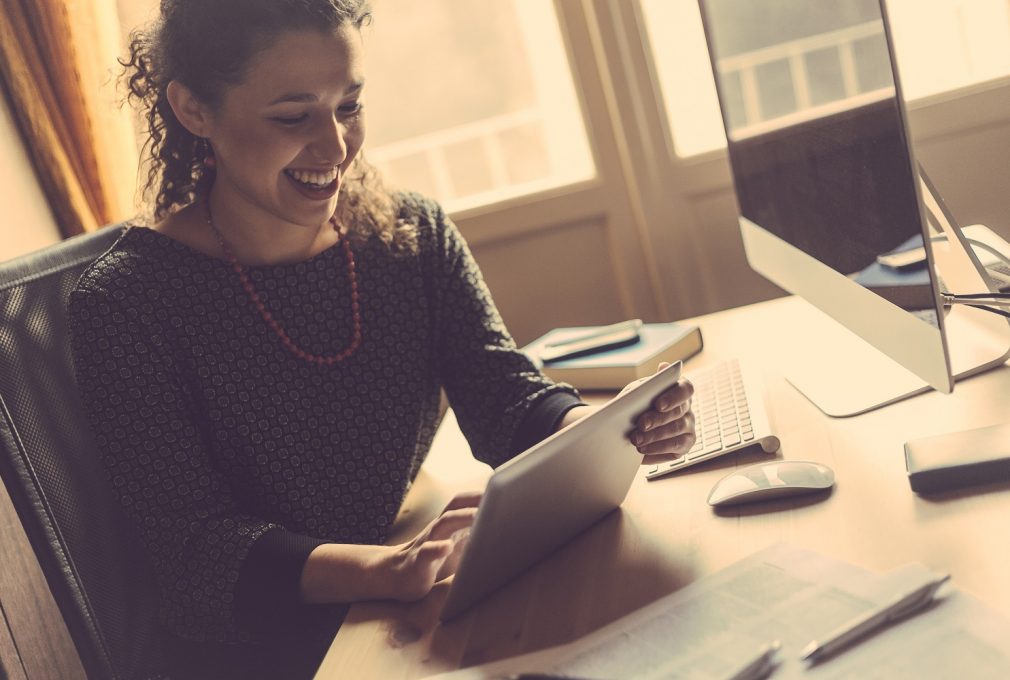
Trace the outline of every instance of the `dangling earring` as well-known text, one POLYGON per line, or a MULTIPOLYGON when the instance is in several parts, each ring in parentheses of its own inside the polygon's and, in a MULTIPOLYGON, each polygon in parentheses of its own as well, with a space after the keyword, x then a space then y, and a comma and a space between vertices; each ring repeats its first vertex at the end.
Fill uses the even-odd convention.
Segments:
POLYGON ((208 139, 204 138, 202 139, 203 153, 204 157, 203 162, 204 167, 208 169, 214 169, 216 166, 216 159, 213 150, 208 139))

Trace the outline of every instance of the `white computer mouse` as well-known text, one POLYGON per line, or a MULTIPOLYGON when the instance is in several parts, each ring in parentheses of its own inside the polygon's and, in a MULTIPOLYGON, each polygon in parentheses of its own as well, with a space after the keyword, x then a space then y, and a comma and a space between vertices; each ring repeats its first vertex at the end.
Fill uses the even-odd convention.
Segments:
POLYGON ((770 462, 756 464, 734 471, 717 482, 709 493, 708 504, 717 507, 721 507, 819 491, 830 488, 834 483, 835 477, 831 469, 819 463, 804 461, 777 460, 770 462))

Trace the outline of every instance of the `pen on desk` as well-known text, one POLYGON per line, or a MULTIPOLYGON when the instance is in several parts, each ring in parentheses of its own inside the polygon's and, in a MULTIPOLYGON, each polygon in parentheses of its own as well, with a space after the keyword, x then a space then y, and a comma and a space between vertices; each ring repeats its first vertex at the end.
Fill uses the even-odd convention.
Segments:
POLYGON ((573 675, 551 675, 544 673, 520 673, 516 675, 507 675, 501 678, 495 678, 495 680, 587 680, 589 679, 578 678, 573 675))
POLYGON ((543 345, 538 352, 539 359, 545 362, 550 362, 600 352, 637 343, 640 339, 641 320, 636 319, 593 330, 574 337, 543 345))
POLYGON ((726 680, 760 680, 767 677, 775 666, 777 653, 781 646, 780 641, 776 640, 761 647, 755 656, 726 678, 726 680))
POLYGON ((639 319, 634 319, 628 321, 620 322, 592 330, 578 336, 555 342, 548 343, 543 347, 548 348, 560 348, 584 342, 622 331, 639 331, 644 323, 639 319))
POLYGON ((842 625, 822 640, 811 641, 801 652, 800 659, 814 662, 837 651, 859 638, 901 617, 915 613, 931 603, 939 587, 949 580, 951 575, 947 574, 933 580, 914 590, 890 601, 842 625))

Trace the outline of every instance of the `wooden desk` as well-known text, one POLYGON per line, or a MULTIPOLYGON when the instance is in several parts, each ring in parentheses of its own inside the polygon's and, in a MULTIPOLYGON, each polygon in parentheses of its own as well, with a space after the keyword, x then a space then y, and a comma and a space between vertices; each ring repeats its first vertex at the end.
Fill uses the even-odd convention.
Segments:
MULTIPOLYGON (((782 442, 781 457, 822 462, 835 470, 837 482, 833 495, 824 501, 784 500, 717 514, 705 503, 711 485, 734 468, 775 457, 746 451, 651 483, 639 476, 621 509, 459 619, 440 626, 436 616, 446 591, 443 583, 423 601, 411 604, 367 603, 354 606, 316 675, 318 680, 345 678, 415 678, 565 643, 775 542, 786 541, 880 571, 915 560, 953 575, 954 583, 1010 616, 1010 485, 983 487, 928 501, 911 493, 904 467, 903 444, 907 439, 1010 421, 1010 369, 1006 366, 958 384, 953 396, 931 392, 858 417, 834 420, 823 415, 780 376, 790 348, 784 336, 803 332, 789 325, 795 299, 782 299, 697 318, 704 332, 705 350, 686 365, 688 372, 736 355, 764 373, 770 418, 782 442)), ((416 531, 454 491, 479 485, 489 472, 468 456, 465 442, 450 419, 441 429, 432 454, 402 513, 401 535, 416 531)))

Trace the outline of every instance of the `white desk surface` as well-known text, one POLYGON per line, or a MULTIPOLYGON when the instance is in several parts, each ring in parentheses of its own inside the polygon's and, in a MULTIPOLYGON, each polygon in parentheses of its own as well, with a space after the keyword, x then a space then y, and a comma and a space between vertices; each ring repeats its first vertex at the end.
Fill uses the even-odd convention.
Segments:
MULTIPOLYGON (((436 617, 446 589, 442 583, 425 599, 415 603, 366 602, 353 607, 318 671, 317 680, 344 678, 416 678, 567 642, 775 542, 786 541, 878 571, 915 561, 952 574, 954 584, 974 594, 1010 618, 1010 484, 990 485, 926 500, 912 493, 905 474, 903 444, 908 439, 1010 421, 1010 368, 1004 366, 958 384, 953 395, 927 393, 854 418, 828 419, 783 379, 779 367, 788 361, 789 345, 782 337, 803 333, 788 322, 796 299, 786 298, 700 317, 706 349, 686 364, 686 372, 735 356, 745 360, 763 375, 770 417, 783 445, 778 455, 747 451, 689 469, 677 475, 648 483, 640 474, 621 509, 458 619, 441 625, 436 617), (712 484, 736 467, 777 457, 820 462, 834 469, 838 483, 827 500, 787 499, 715 513, 705 502, 712 484)), ((479 487, 490 471, 473 460, 450 412, 398 521, 395 543, 417 531, 456 491, 479 487)))

